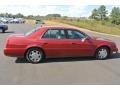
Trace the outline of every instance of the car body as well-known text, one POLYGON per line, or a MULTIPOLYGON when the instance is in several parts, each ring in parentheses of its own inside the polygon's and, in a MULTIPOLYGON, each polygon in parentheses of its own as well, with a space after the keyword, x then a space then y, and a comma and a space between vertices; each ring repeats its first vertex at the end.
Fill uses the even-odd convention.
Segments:
POLYGON ((9 21, 7 18, 3 17, 1 17, 0 20, 2 23, 8 23, 9 21))
POLYGON ((7 18, 7 23, 10 24, 8 23, 13 23, 12 19, 13 21, 13 18, 7 18))
POLYGON ((18 18, 19 23, 25 23, 25 20, 22 18, 18 18))
POLYGON ((14 23, 19 23, 19 19, 16 18, 11 21, 14 23))
POLYGON ((45 24, 45 22, 41 20, 36 20, 36 24, 45 24))
POLYGON ((19 57, 25 57, 27 60, 33 62, 31 63, 35 63, 39 62, 38 58, 41 57, 40 60, 44 57, 48 58, 55 57, 70 57, 89 56, 96 56, 96 58, 101 59, 105 59, 110 55, 117 52, 118 50, 115 43, 110 40, 105 39, 96 37, 89 36, 83 32, 79 30, 72 28, 67 27, 49 26, 44 26, 35 29, 25 34, 21 34, 11 35, 7 38, 6 45, 4 49, 4 54, 8 56, 19 57), (33 61, 29 59, 30 57, 35 58, 37 58, 35 62, 33 59, 33 61), (99 53, 101 56, 98 57, 99 53), (102 57, 102 58, 99 57, 103 56, 102 57), (37 55, 40 54, 42 55, 37 55))
POLYGON ((1 16, 0 21, 7 24, 12 23, 25 23, 25 20, 22 18, 8 18, 2 17, 1 16))
POLYGON ((8 31, 8 25, 4 24, 5 23, 0 23, 0 30, 2 30, 3 34, 7 29, 8 31))
POLYGON ((22 18, 15 18, 10 21, 13 23, 25 23, 25 20, 22 18))

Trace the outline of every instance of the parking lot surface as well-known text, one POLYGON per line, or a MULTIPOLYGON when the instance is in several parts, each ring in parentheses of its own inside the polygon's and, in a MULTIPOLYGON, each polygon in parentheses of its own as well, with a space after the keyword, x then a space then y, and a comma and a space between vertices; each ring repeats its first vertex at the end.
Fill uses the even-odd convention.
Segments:
MULTIPOLYGON (((9 30, 4 33, 0 33, 0 84, 51 84, 49 85, 56 84, 103 84, 101 85, 108 84, 120 84, 120 53, 117 54, 106 60, 97 60, 93 58, 69 58, 61 58, 51 59, 47 59, 42 63, 37 64, 33 64, 29 63, 23 59, 21 59, 13 57, 8 57, 3 54, 3 50, 5 43, 5 41, 8 35, 20 33, 24 33, 39 25, 20 24, 10 24, 9 26, 9 30)), ((86 33, 90 35, 97 36, 113 40, 117 45, 120 51, 120 37, 115 37, 104 35, 97 34, 90 32, 85 31, 86 33)))

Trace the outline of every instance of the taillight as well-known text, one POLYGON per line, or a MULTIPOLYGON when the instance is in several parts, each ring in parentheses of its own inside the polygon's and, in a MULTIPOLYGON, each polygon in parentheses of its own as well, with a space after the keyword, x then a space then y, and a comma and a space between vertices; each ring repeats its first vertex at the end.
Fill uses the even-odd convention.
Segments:
POLYGON ((6 47, 9 47, 9 39, 7 37, 6 43, 6 47))

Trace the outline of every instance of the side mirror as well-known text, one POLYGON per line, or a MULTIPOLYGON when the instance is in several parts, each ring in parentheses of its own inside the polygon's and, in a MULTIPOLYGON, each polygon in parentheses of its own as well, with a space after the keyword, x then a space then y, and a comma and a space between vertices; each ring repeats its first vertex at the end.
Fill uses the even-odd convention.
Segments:
POLYGON ((82 40, 83 42, 88 41, 91 39, 89 38, 91 37, 87 36, 83 39, 82 40))
POLYGON ((90 37, 88 36, 87 35, 86 40, 90 40, 90 37))

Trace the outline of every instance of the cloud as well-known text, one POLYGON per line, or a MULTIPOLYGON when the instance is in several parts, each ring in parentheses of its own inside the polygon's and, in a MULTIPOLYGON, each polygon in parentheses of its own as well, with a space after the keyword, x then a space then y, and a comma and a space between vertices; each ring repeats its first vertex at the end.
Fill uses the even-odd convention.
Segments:
POLYGON ((72 1, 66 0, 2 0, 2 3, 1 1, 0 5, 70 5, 74 3, 78 2, 80 0, 70 0, 72 1), (75 1, 76 1, 76 2, 75 2, 75 1))
MULTIPOLYGON (((82 14, 86 11, 84 10, 86 6, 84 4, 84 6, 70 5, 56 5, 58 6, 54 5, 56 6, 45 6, 41 13, 42 14, 46 15, 47 14, 52 13, 50 14, 54 13, 58 13, 64 16, 77 17, 82 16, 82 14)), ((41 9, 42 9, 42 8, 41 7, 41 9)))
POLYGON ((82 6, 70 5, 39 5, 35 6, 27 5, 3 5, 5 6, 0 6, 1 9, 0 12, 4 13, 8 12, 9 13, 17 14, 15 13, 21 13, 25 15, 31 15, 29 14, 38 15, 45 15, 54 13, 58 13, 65 16, 72 16, 70 17, 75 16, 81 16, 84 11, 84 10, 86 6, 82 6))
POLYGON ((3 5, 120 5, 120 0, 99 0, 101 1, 95 0, 1 0, 0 5, 0 6, 3 5))
MULTIPOLYGON (((61 14, 62 16, 77 17, 83 16, 87 17, 91 15, 91 11, 95 8, 99 7, 99 5, 35 5, 37 6, 33 5, 3 5, 1 6, 0 7, 0 13, 10 13, 14 14, 21 13, 25 15, 39 15, 44 16, 48 14, 55 14, 53 13, 61 14)), ((109 11, 109 13, 112 7, 112 5, 108 5, 110 6, 107 6, 107 8, 109 11)))
POLYGON ((65 15, 72 17, 74 16, 77 17, 81 16, 84 11, 84 10, 86 6, 82 6, 72 5, 69 7, 68 8, 68 9, 65 13, 65 15))

